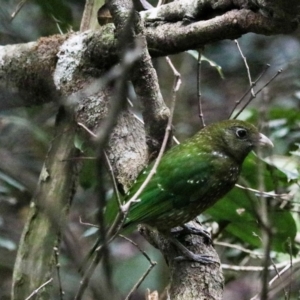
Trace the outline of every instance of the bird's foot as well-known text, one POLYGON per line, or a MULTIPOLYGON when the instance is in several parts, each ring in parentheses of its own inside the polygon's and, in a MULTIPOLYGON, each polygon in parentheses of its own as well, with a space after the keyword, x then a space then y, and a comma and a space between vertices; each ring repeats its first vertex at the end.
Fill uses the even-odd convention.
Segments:
POLYGON ((207 243, 212 244, 211 234, 206 230, 203 228, 197 228, 187 224, 184 224, 182 227, 190 234, 198 235, 204 237, 206 239, 207 243))
POLYGON ((212 264, 216 263, 219 264, 219 262, 215 260, 212 259, 212 256, 206 255, 194 254, 194 253, 190 251, 190 252, 187 257, 186 253, 184 256, 179 256, 175 258, 175 260, 180 262, 181 261, 192 261, 197 262, 203 264, 212 264))
POLYGON ((171 234, 174 234, 178 236, 190 234, 197 235, 201 236, 205 238, 205 243, 209 245, 213 244, 212 243, 211 234, 206 230, 202 228, 197 228, 193 226, 186 224, 185 224, 180 227, 173 228, 171 231, 171 234))
POLYGON ((193 15, 189 14, 185 14, 182 20, 183 24, 184 25, 188 25, 196 21, 196 19, 193 15))
POLYGON ((177 261, 191 261, 198 262, 202 264, 210 264, 214 263, 219 264, 221 263, 215 260, 214 260, 212 256, 208 255, 196 254, 189 250, 182 244, 177 240, 175 238, 171 238, 171 242, 183 253, 183 256, 179 256, 174 259, 177 261))

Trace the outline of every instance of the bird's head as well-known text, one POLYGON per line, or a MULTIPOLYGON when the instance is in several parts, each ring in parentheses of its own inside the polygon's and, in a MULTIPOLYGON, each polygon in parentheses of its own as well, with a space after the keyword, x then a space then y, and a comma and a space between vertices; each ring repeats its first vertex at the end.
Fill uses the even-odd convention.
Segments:
POLYGON ((242 162, 250 152, 254 149, 258 147, 273 147, 273 144, 270 139, 258 131, 256 127, 249 123, 243 121, 237 120, 228 120, 220 122, 211 125, 210 131, 211 131, 217 146, 219 150, 234 158, 237 162, 242 162))

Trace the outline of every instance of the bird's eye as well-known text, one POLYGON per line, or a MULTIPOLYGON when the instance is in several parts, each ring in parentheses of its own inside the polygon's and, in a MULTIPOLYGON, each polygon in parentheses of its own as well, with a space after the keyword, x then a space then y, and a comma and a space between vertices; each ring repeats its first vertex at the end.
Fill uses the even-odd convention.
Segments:
POLYGON ((242 139, 246 137, 247 135, 247 130, 243 129, 244 128, 240 128, 236 130, 236 135, 237 137, 242 139))

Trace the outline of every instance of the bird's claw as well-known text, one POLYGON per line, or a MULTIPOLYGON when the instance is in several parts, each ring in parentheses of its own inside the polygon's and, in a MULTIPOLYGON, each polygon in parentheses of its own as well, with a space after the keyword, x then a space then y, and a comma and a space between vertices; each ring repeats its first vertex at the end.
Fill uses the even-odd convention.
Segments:
POLYGON ((193 15, 189 14, 185 14, 182 20, 183 24, 183 25, 187 25, 192 23, 196 21, 196 19, 193 15))
POLYGON ((197 235, 201 236, 205 238, 205 243, 209 245, 213 244, 212 243, 211 234, 206 230, 202 228, 197 228, 190 225, 185 224, 180 227, 182 228, 177 227, 172 229, 171 232, 172 234, 179 235, 179 236, 182 235, 190 234, 197 235))
POLYGON ((195 254, 191 252, 190 253, 188 256, 179 256, 174 259, 176 261, 180 261, 178 262, 185 261, 192 261, 197 262, 203 264, 220 264, 219 262, 213 259, 212 260, 212 256, 206 255, 195 254))
POLYGON ((212 256, 199 254, 196 254, 191 251, 184 246, 184 245, 174 238, 171 237, 171 242, 182 252, 183 256, 179 256, 174 259, 177 261, 191 261, 198 262, 204 264, 209 264, 214 263, 221 264, 217 261, 212 259, 212 256))
POLYGON ((203 237, 206 238, 209 244, 212 244, 211 234, 206 230, 202 228, 197 228, 187 224, 184 224, 183 227, 185 230, 191 234, 198 235, 203 237))

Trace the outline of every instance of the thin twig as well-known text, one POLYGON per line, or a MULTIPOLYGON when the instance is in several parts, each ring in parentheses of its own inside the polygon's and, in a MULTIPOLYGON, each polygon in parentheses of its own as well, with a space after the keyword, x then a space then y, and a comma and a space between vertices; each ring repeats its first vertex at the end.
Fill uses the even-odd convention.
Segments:
POLYGON ((125 300, 129 300, 131 297, 134 291, 137 290, 140 285, 145 279, 154 267, 156 264, 156 263, 154 264, 150 264, 150 265, 143 275, 141 277, 132 288, 128 295, 126 296, 125 300))
MULTIPOLYGON (((108 157, 105 151, 104 150, 104 155, 106 160, 113 184, 115 193, 116 194, 120 212, 116 218, 116 219, 111 227, 108 231, 107 236, 108 239, 113 240, 113 239, 117 234, 118 229, 114 234, 114 228, 121 228, 122 225, 126 217, 126 214, 122 212, 126 210, 122 208, 121 200, 119 194, 115 177, 113 173, 113 170, 108 157), (111 237, 109 236, 112 235, 111 237)), ((98 247, 101 242, 101 238, 99 236, 95 244, 91 250, 90 252, 92 255, 95 251, 99 253, 99 251, 98 247)), ((79 127, 80 126, 92 136, 96 139, 97 135, 86 127, 83 123, 78 122, 79 127)), ((95 226, 94 224, 86 223, 83 225, 88 225, 99 228, 101 226, 95 226)), ((88 261, 89 257, 88 255, 87 259, 88 261)), ((85 262, 81 265, 83 265, 87 262, 85 262)), ((83 223, 81 222, 81 218, 80 221, 82 225, 83 223)))
MULTIPOLYGON (((260 266, 241 266, 225 264, 222 264, 222 269, 226 270, 239 271, 259 272, 261 272, 262 271, 264 267, 260 266)), ((275 265, 277 269, 279 269, 283 268, 284 272, 291 267, 290 261, 284 261, 286 262, 279 263, 275 265)), ((300 258, 293 260, 293 265, 298 264, 300 263, 300 258)), ((275 269, 276 268, 272 265, 268 266, 268 268, 269 271, 274 271, 275 269)), ((281 276, 283 274, 282 270, 279 272, 281 276)))
POLYGON ((243 60, 247 71, 249 83, 250 88, 251 92, 251 94, 254 98, 255 97, 255 93, 253 88, 254 84, 252 80, 252 79, 249 66, 246 58, 244 55, 238 42, 238 40, 234 40, 234 41, 236 44, 241 56, 243 60))
MULTIPOLYGON (((102 259, 103 253, 109 244, 114 240, 122 226, 125 220, 127 214, 125 213, 122 215, 120 212, 106 235, 104 239, 100 237, 97 240, 91 251, 90 250, 91 254, 95 253, 95 255, 89 266, 84 270, 82 281, 81 281, 79 289, 75 298, 75 300, 80 300, 86 288, 88 283, 96 268, 102 259), (98 245, 101 244, 100 246, 98 245)), ((91 257, 88 256, 86 260, 87 260, 91 257)), ((129 210, 129 205, 128 208, 129 210)))
POLYGON ((90 157, 81 156, 72 158, 64 159, 60 160, 63 162, 68 161, 78 161, 83 160, 81 161, 88 160, 96 160, 96 157, 90 157))
MULTIPOLYGON (((252 87, 250 86, 246 91, 244 94, 239 100, 235 101, 235 104, 233 108, 232 109, 231 113, 229 115, 229 119, 234 112, 237 107, 249 93, 250 92, 252 87)), ((256 85, 258 82, 263 76, 266 72, 270 66, 271 65, 267 64, 261 73, 253 83, 253 87, 256 86, 256 85)), ((252 97, 251 101, 253 99, 252 97)))
POLYGON ((63 35, 64 33, 61 28, 59 24, 60 22, 61 24, 60 20, 58 20, 52 13, 51 16, 56 25, 57 28, 60 34, 63 35))
POLYGON ((154 164, 147 177, 143 183, 138 190, 131 199, 131 200, 135 201, 140 195, 150 181, 153 176, 156 172, 158 166, 161 160, 165 150, 169 137, 171 130, 173 116, 176 99, 176 94, 178 90, 181 83, 180 81, 181 80, 176 77, 174 83, 172 104, 170 112, 170 116, 168 122, 165 132, 164 138, 157 158, 154 164))
POLYGON ((121 234, 119 236, 129 242, 137 248, 149 262, 151 264, 152 264, 156 265, 157 263, 151 260, 150 256, 143 250, 141 249, 139 245, 127 237, 121 234))
MULTIPOLYGON (((274 276, 275 277, 271 279, 268 284, 270 286, 278 279, 288 270, 293 267, 293 264, 290 260, 289 263, 285 262, 278 264, 275 265, 277 269, 278 269, 282 267, 284 268, 274 276)), ((256 294, 255 296, 250 299, 251 300, 256 300, 261 299, 259 298, 260 294, 256 294)), ((275 269, 274 266, 269 266, 268 270, 273 270, 275 269)), ((294 264, 300 262, 300 259, 296 259, 295 261, 294 259, 294 264)), ((259 267, 262 269, 260 271, 264 270, 263 269, 263 267, 259 267)), ((246 271, 248 270, 244 270, 242 271, 246 271)), ((256 270, 254 271, 258 271, 260 270, 256 270)), ((262 299, 264 299, 264 298, 260 298, 262 299)), ((223 268, 223 265, 222 266, 223 268)))
POLYGON ((202 49, 201 49, 199 50, 198 51, 197 70, 197 86, 198 104, 198 113, 201 123, 203 129, 206 125, 205 124, 203 111, 202 102, 201 83, 201 77, 202 57, 202 49))
MULTIPOLYGON (((115 238, 119 233, 125 220, 131 204, 138 200, 129 200, 126 204, 126 208, 121 209, 121 212, 117 216, 112 225, 108 230, 105 236, 104 243, 103 238, 99 237, 90 252, 91 254, 95 253, 95 254, 89 266, 85 269, 80 285, 79 289, 75 298, 76 300, 80 298, 86 288, 87 284, 94 272, 97 266, 100 262, 102 258, 103 253, 105 249, 115 238)), ((86 261, 91 257, 89 255, 83 264, 84 265, 86 261)))
POLYGON ((230 244, 225 242, 215 241, 214 240, 214 244, 217 245, 230 248, 236 249, 249 254, 254 257, 261 258, 262 258, 262 254, 257 253, 253 251, 246 249, 245 248, 238 245, 230 244))
POLYGON ((24 5, 25 5, 28 0, 22 0, 17 4, 16 8, 12 14, 11 13, 10 21, 12 21, 20 11, 24 5))
POLYGON ((53 280, 53 278, 50 278, 49 280, 44 283, 38 288, 31 293, 27 298, 24 299, 27 300, 31 299, 34 295, 38 294, 38 292, 48 284, 52 282, 53 280))
MULTIPOLYGON (((121 202, 119 192, 117 186, 116 180, 113 171, 113 169, 110 163, 109 159, 105 150, 104 149, 104 154, 108 168, 113 184, 115 194, 116 194, 119 205, 120 208, 121 206, 121 202)), ((95 138, 97 138, 97 135, 84 125, 84 124, 80 122, 76 123, 80 126, 92 136, 95 138)))
POLYGON ((59 254, 59 249, 56 247, 54 247, 54 251, 55 257, 56 266, 58 282, 59 287, 60 299, 63 300, 64 296, 64 292, 62 288, 62 284, 61 280, 60 271, 59 254))
POLYGON ((86 222, 83 222, 81 218, 81 215, 79 218, 79 223, 82 225, 92 227, 99 228, 99 226, 98 225, 86 222))
POLYGON ((122 206, 121 201, 120 195, 119 192, 117 185, 116 179, 114 175, 113 169, 109 159, 105 150, 104 149, 104 154, 108 168, 111 179, 113 183, 114 192, 117 198, 118 204, 120 208, 122 206))
POLYGON ((126 214, 123 214, 123 216, 120 212, 117 217, 114 221, 114 223, 108 231, 108 232, 105 238, 105 244, 103 244, 103 239, 98 238, 91 252, 92 254, 95 252, 93 259, 88 267, 85 269, 83 277, 77 294, 75 298, 75 300, 80 299, 84 291, 89 280, 93 274, 97 266, 100 262, 101 260, 106 247, 113 241, 118 234, 126 217, 126 214), (120 220, 118 218, 124 218, 120 220), (99 247, 99 245, 102 241, 102 243, 99 247))
MULTIPOLYGON (((264 230, 270 230, 270 227, 265 224, 262 219, 260 213, 258 213, 258 209, 256 206, 257 197, 250 191, 246 189, 245 188, 246 196, 247 196, 249 200, 253 210, 252 210, 255 217, 262 228, 264 230)), ((248 183, 241 177, 240 179, 240 183, 241 182, 245 185, 248 183)), ((259 237, 258 235, 257 238, 261 239, 260 235, 259 237)))
POLYGON ((82 123, 81 122, 77 122, 77 125, 81 127, 87 132, 94 138, 97 138, 97 135, 93 132, 86 126, 82 123))
POLYGON ((151 259, 147 253, 139 247, 137 243, 136 243, 130 239, 122 235, 118 235, 122 238, 129 242, 137 248, 148 261, 149 261, 150 265, 143 275, 142 276, 136 283, 132 288, 129 293, 126 297, 125 300, 129 300, 134 292, 135 291, 137 290, 140 285, 148 275, 152 269, 157 263, 157 262, 151 260, 151 259))
MULTIPOLYGON (((140 124, 144 124, 144 121, 138 116, 134 113, 133 112, 134 117, 140 122, 142 123, 140 124)), ((177 138, 173 135, 172 138, 173 140, 177 145, 180 144, 180 143, 177 138)))
POLYGON ((289 247, 290 263, 291 267, 290 276, 291 277, 289 281, 289 290, 287 294, 287 291, 283 290, 285 291, 285 295, 289 294, 290 296, 291 292, 291 284, 293 280, 292 273, 293 275, 293 261, 292 246, 291 240, 290 237, 288 241, 289 243, 289 247))
MULTIPOLYGON (((181 81, 181 75, 175 67, 170 58, 167 55, 166 60, 173 72, 174 77, 178 79, 175 80, 179 81, 179 80, 181 81)), ((179 83, 181 84, 181 82, 179 83)))
POLYGON ((112 226, 108 229, 107 238, 111 239, 110 240, 114 239, 114 237, 118 235, 119 231, 121 230, 123 225, 125 221, 131 205, 140 201, 139 199, 130 199, 130 200, 125 203, 125 204, 120 206, 120 210, 112 226))
MULTIPOLYGON (((282 71, 280 68, 275 75, 264 85, 256 92, 255 97, 267 86, 279 75, 283 72, 282 71)), ((249 99, 240 110, 233 118, 234 119, 236 119, 241 113, 249 104, 252 101, 254 97, 252 95, 249 99)))
POLYGON ((279 198, 286 201, 290 201, 292 197, 291 195, 285 193, 281 194, 277 194, 273 192, 268 192, 260 191, 256 189, 251 188, 242 186, 243 185, 235 184, 235 186, 241 189, 250 191, 256 193, 258 195, 264 196, 268 197, 279 198))

